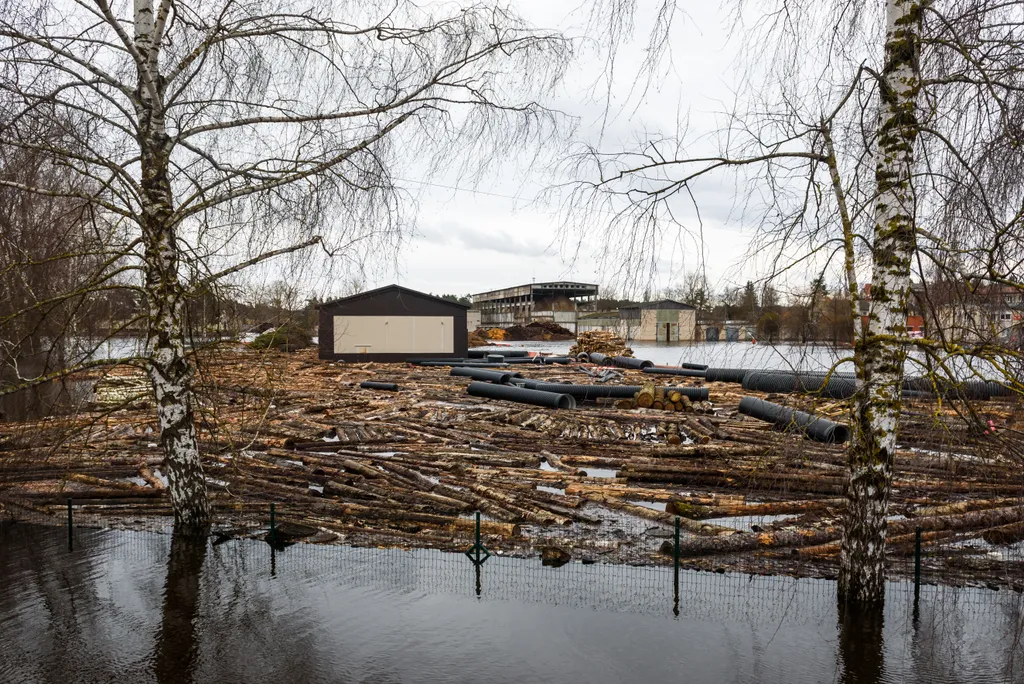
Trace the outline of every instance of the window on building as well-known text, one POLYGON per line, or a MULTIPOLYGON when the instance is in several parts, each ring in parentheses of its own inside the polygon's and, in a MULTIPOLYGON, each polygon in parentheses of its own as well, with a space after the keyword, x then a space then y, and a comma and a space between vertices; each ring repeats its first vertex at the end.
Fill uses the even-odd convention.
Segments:
POLYGON ((1012 316, 1010 312, 1002 312, 1000 315, 1000 319, 1003 320, 1011 320, 1012 316))

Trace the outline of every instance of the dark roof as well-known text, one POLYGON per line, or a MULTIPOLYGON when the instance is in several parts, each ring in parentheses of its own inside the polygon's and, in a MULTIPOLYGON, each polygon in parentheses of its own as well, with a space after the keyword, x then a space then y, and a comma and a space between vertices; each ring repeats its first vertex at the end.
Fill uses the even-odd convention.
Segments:
POLYGON ((470 305, 460 303, 400 286, 396 284, 392 284, 346 297, 336 299, 321 303, 316 307, 317 309, 341 303, 351 302, 374 297, 393 292, 417 297, 432 300, 463 309, 471 309, 470 305))
POLYGON ((621 305, 619 309, 667 310, 695 310, 693 306, 673 300, 667 299, 663 299, 657 301, 639 302, 621 305))

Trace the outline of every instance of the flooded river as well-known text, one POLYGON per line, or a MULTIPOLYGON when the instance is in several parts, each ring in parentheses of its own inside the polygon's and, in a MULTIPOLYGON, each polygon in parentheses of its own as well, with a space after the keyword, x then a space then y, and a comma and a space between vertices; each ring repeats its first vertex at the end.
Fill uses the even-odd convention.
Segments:
POLYGON ((461 554, 296 545, 274 555, 266 544, 250 540, 194 547, 157 533, 77 530, 74 551, 68 552, 63 530, 10 524, 0 527, 0 682, 515 682, 711 682, 810 684, 833 682, 1007 683, 1024 681, 1023 602, 1016 592, 924 587, 917 612, 907 585, 891 584, 884 614, 873 618, 838 614, 831 581, 683 572, 676 598, 671 569, 572 564, 557 568, 542 567, 539 561, 493 557, 479 571, 461 554))

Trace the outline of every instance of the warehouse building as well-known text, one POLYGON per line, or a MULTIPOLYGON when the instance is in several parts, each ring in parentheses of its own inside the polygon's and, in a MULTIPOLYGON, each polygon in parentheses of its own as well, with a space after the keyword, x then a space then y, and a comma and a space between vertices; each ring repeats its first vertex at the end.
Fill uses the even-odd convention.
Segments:
POLYGON ((665 299, 651 302, 644 302, 620 307, 617 312, 599 312, 579 318, 578 332, 597 330, 613 332, 630 341, 679 342, 694 341, 696 334, 696 311, 694 307, 672 300, 665 299))
POLYGON ((551 282, 533 283, 472 295, 473 308, 480 311, 482 326, 507 328, 516 325, 527 325, 533 322, 553 322, 575 333, 578 314, 578 304, 590 303, 598 297, 598 285, 566 281, 551 282))
POLYGON ((411 357, 424 358, 449 358, 466 356, 468 344, 467 319, 468 306, 395 285, 391 285, 319 305, 319 358, 327 360, 388 362, 401 362, 411 357))

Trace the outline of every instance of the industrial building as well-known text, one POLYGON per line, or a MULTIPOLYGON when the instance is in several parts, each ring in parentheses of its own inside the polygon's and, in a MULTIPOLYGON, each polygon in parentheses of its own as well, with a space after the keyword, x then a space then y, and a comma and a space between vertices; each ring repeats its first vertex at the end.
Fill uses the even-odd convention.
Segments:
POLYGON ((579 318, 578 332, 594 330, 610 331, 632 341, 675 342, 694 341, 696 334, 696 310, 692 306, 672 300, 664 300, 638 303, 620 307, 618 312, 599 312, 579 318))
POLYGON ((319 305, 319 358, 329 360, 389 362, 403 361, 412 356, 423 358, 446 358, 466 356, 468 344, 467 321, 468 306, 395 285, 391 285, 319 305))
POLYGON ((577 329, 578 309, 580 304, 593 302, 598 296, 598 285, 565 281, 534 283, 472 295, 473 309, 480 312, 480 326, 506 328, 515 325, 526 325, 535 321, 554 322, 575 333, 577 329))

